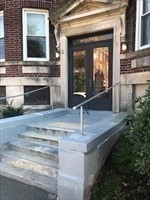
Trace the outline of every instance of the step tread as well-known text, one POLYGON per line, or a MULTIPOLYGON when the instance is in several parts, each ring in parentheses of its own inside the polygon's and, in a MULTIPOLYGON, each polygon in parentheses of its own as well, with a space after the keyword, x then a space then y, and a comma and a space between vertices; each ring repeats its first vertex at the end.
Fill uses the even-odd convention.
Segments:
POLYGON ((49 167, 55 168, 58 169, 58 162, 52 160, 46 159, 48 158, 44 158, 37 156, 33 156, 29 154, 13 150, 3 150, 5 151, 1 152, 2 158, 4 154, 4 156, 9 156, 10 156, 10 157, 22 160, 26 160, 28 162, 35 162, 35 163, 49 167))
POLYGON ((14 167, 9 165, 5 163, 0 163, 0 174, 9 178, 11 178, 17 180, 26 184, 32 185, 33 186, 38 187, 47 191, 49 191, 56 194, 57 192, 57 180, 40 174, 33 172, 32 171, 23 169, 18 167, 14 167))
POLYGON ((56 136, 48 135, 40 133, 40 134, 33 131, 27 131, 23 133, 21 133, 18 135, 25 136, 35 138, 43 139, 48 140, 52 140, 57 142, 63 138, 64 137, 58 136, 56 136))
POLYGON ((38 124, 31 124, 27 125, 27 127, 36 128, 46 130, 52 130, 65 132, 69 132, 74 133, 75 131, 72 127, 70 128, 66 127, 68 128, 64 127, 59 127, 59 123, 57 127, 57 124, 56 126, 52 124, 52 125, 50 124, 46 124, 42 122, 41 123, 41 124, 36 125, 38 124))
POLYGON ((27 142, 22 140, 18 140, 10 143, 10 149, 12 145, 13 146, 16 146, 22 148, 28 149, 29 150, 38 152, 48 154, 52 154, 58 156, 58 148, 54 147, 49 145, 50 146, 46 145, 38 144, 39 143, 27 142))
POLYGON ((8 153, 4 152, 1 155, 1 160, 2 162, 13 166, 32 171, 40 174, 43 175, 54 178, 56 179, 58 176, 58 170, 56 168, 39 163, 29 160, 18 157, 14 156, 16 155, 11 155, 11 154, 9 151, 8 153))

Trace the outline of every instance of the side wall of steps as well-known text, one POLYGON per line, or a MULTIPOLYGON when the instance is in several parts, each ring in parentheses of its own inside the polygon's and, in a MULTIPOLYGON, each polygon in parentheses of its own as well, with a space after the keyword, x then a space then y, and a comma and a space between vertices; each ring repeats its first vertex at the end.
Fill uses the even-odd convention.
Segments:
MULTIPOLYGON (((98 122, 92 125, 88 128, 84 130, 84 135, 81 135, 81 137, 70 137, 59 141, 59 162, 58 185, 58 199, 63 200, 70 200, 70 196, 74 200, 88 200, 90 196, 91 189, 95 183, 100 171, 106 160, 111 150, 118 138, 121 131, 124 127, 126 123, 126 114, 124 115, 118 113, 118 116, 110 119, 108 118, 98 122)), ((75 134, 78 136, 80 134, 79 132, 75 134)))
POLYGON ((35 122, 39 122, 47 118, 52 117, 52 118, 58 116, 67 112, 67 110, 63 109, 65 110, 60 109, 56 109, 54 110, 45 111, 38 113, 34 113, 20 116, 16 117, 7 118, 3 119, 0 120, 0 147, 1 149, 3 145, 7 143, 9 143, 18 139, 18 134, 25 131, 26 130, 26 126, 28 123, 35 122))

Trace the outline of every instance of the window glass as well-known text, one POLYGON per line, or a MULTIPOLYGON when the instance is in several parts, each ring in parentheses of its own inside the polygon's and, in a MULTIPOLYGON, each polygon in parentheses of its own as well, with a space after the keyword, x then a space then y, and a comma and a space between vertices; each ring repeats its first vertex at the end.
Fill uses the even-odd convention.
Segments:
MULTIPOLYGON (((6 97, 6 87, 4 86, 0 86, 0 98, 5 97, 6 97)), ((5 105, 6 103, 6 99, 1 99, 0 101, 0 105, 5 105)))
POLYGON ((4 38, 0 38, 0 59, 4 59, 5 56, 4 51, 4 38))
POLYGON ((82 97, 86 97, 86 51, 84 50, 80 50, 82 51, 74 51, 73 54, 73 95, 81 95, 82 97))
POLYGON ((150 0, 144 0, 143 3, 143 14, 149 12, 150 10, 150 0))
MULTIPOLYGON (((108 78, 109 70, 109 48, 107 47, 98 47, 93 49, 93 96, 101 92, 102 92, 108 88, 108 84, 109 76, 108 78)), ((101 96, 100 96, 97 98, 101 98, 101 96)))
MULTIPOLYGON (((24 96, 24 104, 27 105, 50 105, 50 89, 48 88, 44 88, 46 89, 41 90, 28 94, 24 96)), ((41 89, 46 86, 24 86, 24 93, 30 92, 38 89, 41 89)))
POLYGON ((150 30, 149 32, 150 28, 150 0, 144 0, 143 3, 143 13, 141 17, 141 46, 144 46, 150 44, 150 30))
POLYGON ((107 33, 109 34, 105 34, 91 37, 92 36, 88 37, 79 39, 74 39, 73 41, 73 45, 82 44, 83 43, 84 44, 92 42, 102 41, 112 39, 113 38, 113 34, 111 33, 107 33))
POLYGON ((142 28, 143 26, 142 31, 142 46, 145 45, 150 44, 150 14, 145 16, 144 16, 142 20, 143 25, 142 28))
POLYGON ((27 53, 28 57, 46 58, 46 38, 44 37, 39 37, 29 36, 31 37, 27 37, 27 53))
POLYGON ((27 35, 32 36, 44 36, 45 34, 45 15, 43 14, 36 14, 28 13, 27 16, 27 35))
POLYGON ((0 14, 0 60, 1 60, 5 58, 4 45, 4 21, 3 14, 0 14))
POLYGON ((4 28, 3 15, 0 15, 0 38, 4 37, 4 28))

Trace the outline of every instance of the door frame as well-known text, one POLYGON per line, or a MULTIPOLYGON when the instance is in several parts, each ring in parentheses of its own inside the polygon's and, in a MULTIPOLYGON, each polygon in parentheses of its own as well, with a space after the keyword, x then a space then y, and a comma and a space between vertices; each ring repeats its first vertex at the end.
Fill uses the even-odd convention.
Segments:
MULTIPOLYGON (((84 34, 88 34, 91 33, 91 34, 102 31, 109 30, 109 29, 113 30, 113 70, 112 85, 116 84, 116 83, 120 82, 120 46, 121 40, 120 42, 121 26, 120 15, 113 19, 107 19, 107 24, 106 21, 101 21, 99 18, 98 21, 92 23, 88 25, 86 25, 86 29, 84 29, 84 34), (94 29, 92 28, 95 27, 94 29)), ((65 26, 61 25, 60 38, 60 58, 61 78, 60 82, 61 86, 61 100, 65 107, 66 108, 68 108, 68 38, 76 36, 83 35, 83 24, 82 27, 80 23, 79 22, 78 27, 74 26, 73 25, 73 21, 72 24, 72 28, 70 28, 71 24, 65 24, 65 26)), ((112 89, 113 93, 112 98, 112 111, 117 112, 119 112, 120 106, 120 87, 118 86, 112 89)))

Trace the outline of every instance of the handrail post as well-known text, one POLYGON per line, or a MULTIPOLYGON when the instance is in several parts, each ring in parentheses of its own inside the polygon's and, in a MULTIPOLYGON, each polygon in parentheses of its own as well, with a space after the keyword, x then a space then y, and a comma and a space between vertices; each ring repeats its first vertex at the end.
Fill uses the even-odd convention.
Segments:
POLYGON ((51 96, 50 94, 51 98, 51 102, 52 110, 54 109, 53 100, 53 88, 52 90, 53 87, 54 86, 50 87, 50 92, 51 96))
POLYGON ((83 134, 83 106, 80 106, 80 119, 81 131, 82 136, 83 134))

